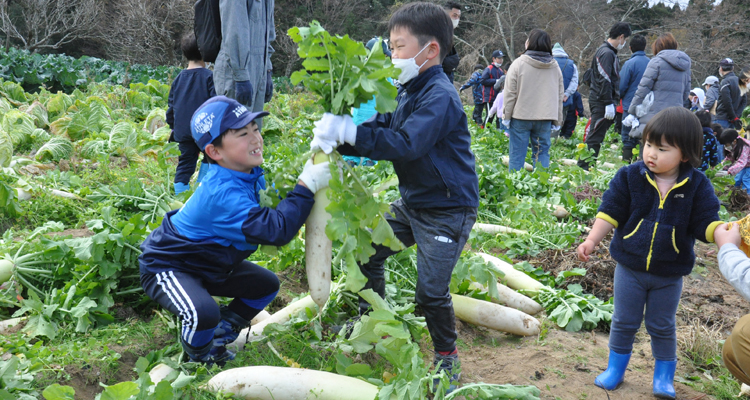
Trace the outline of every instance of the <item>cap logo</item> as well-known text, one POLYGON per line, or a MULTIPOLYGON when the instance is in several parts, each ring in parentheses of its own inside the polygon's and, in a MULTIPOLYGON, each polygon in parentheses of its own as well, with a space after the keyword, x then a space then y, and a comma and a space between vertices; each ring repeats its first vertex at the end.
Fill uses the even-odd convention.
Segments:
POLYGON ((200 134, 204 134, 210 131, 212 127, 215 116, 214 113, 209 114, 205 112, 198 115, 195 119, 194 126, 195 131, 200 134))
POLYGON ((249 110, 243 105, 240 105, 233 110, 234 115, 238 118, 243 114, 249 110))

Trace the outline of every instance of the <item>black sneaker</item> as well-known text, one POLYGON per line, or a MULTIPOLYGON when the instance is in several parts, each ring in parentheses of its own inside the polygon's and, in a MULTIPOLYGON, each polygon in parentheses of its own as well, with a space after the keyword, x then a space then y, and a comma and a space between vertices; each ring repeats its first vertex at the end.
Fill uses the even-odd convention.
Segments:
MULTIPOLYGON (((435 373, 445 372, 450 381, 450 385, 446 393, 447 395, 457 389, 457 385, 461 375, 460 370, 460 361, 457 353, 446 355, 442 355, 435 351, 435 358, 433 362, 433 365, 435 369, 435 373)), ((433 392, 440 384, 440 379, 433 379, 433 392)))

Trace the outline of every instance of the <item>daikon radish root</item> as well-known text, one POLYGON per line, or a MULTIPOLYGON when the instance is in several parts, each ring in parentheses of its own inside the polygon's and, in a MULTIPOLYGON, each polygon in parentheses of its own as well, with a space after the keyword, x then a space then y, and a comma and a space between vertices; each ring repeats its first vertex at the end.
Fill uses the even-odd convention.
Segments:
MULTIPOLYGON (((502 155, 501 160, 504 166, 509 166, 509 157, 507 156, 503 156, 502 155)), ((524 162, 524 168, 528 171, 533 171, 533 167, 531 164, 524 162)))
POLYGON ((610 169, 614 169, 616 168, 615 164, 607 162, 603 162, 601 165, 602 168, 610 169))
POLYGON ((22 322, 26 320, 26 318, 24 317, 20 317, 18 318, 14 318, 6 320, 0 321, 0 334, 4 334, 3 335, 7 334, 10 329, 16 326, 22 322))
POLYGON ((563 165, 568 166, 573 166, 577 165, 578 161, 576 160, 571 159, 567 159, 563 158, 564 159, 560 159, 560 161, 563 165))
POLYGON ((231 393, 236 397, 251 400, 307 400, 311 399, 322 400, 339 400, 343 399, 362 400, 374 400, 378 395, 379 387, 359 379, 327 372, 306 369, 264 366, 252 366, 231 369, 219 373, 206 384, 208 390, 216 393, 220 392, 231 393))
MULTIPOLYGON (((314 197, 315 202, 305 225, 305 256, 307 277, 311 296, 321 309, 330 296, 332 252, 332 242, 327 236, 325 231, 326 225, 331 216, 325 209, 330 202, 326 195, 328 188, 318 190, 314 197)), ((313 158, 313 163, 317 164, 328 161, 328 156, 320 150, 313 158)))
POLYGON ((251 325, 255 325, 270 317, 271 317, 271 315, 268 311, 264 310, 261 311, 261 312, 254 317, 251 321, 251 325))
POLYGON ((307 308, 315 309, 315 302, 310 295, 292 303, 254 325, 241 331, 237 340, 227 346, 230 350, 237 351, 241 350, 247 342, 248 337, 257 337, 261 336, 266 326, 272 323, 277 323, 282 324, 290 320, 292 316, 296 315, 307 308))
POLYGON ((460 320, 492 329, 522 336, 527 336, 538 335, 540 331, 540 321, 521 311, 500 305, 455 294, 451 294, 455 316, 460 320))
POLYGON ((171 373, 177 371, 165 364, 161 363, 156 366, 149 371, 149 375, 152 383, 156 384, 162 380, 166 379, 171 373))
POLYGON ((475 223, 472 229, 481 232, 491 234, 506 233, 525 234, 529 233, 527 231, 514 229, 509 227, 498 225, 479 223, 475 223))
POLYGON ((522 272, 517 270, 511 265, 504 261, 503 261, 496 257, 481 252, 478 253, 485 261, 490 263, 505 275, 501 280, 503 282, 508 286, 516 290, 525 290, 531 292, 535 292, 546 286, 522 272))
MULTIPOLYGON (((519 293, 500 283, 496 283, 498 294, 498 299, 492 298, 493 303, 501 304, 511 308, 517 309, 529 315, 535 315, 543 310, 542 306, 530 298, 519 293)), ((476 290, 487 291, 487 288, 483 285, 473 281, 470 285, 471 289, 476 290)))

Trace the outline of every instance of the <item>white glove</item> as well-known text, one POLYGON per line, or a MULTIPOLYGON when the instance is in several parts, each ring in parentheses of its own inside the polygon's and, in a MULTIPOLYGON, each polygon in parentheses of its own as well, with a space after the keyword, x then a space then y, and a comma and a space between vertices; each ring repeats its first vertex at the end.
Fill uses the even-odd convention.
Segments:
POLYGON ((502 124, 507 128, 510 128, 511 120, 509 119, 507 120, 502 120, 502 124))
POLYGON ((614 119, 615 115, 615 108, 614 104, 610 104, 605 107, 605 113, 604 118, 610 120, 614 119))
POLYGON ((304 183, 311 192, 315 193, 319 190, 328 187, 329 180, 331 179, 331 175, 329 163, 328 161, 318 164, 313 164, 312 160, 308 160, 305 165, 303 170, 298 179, 304 183))
POLYGON ((639 120, 636 117, 631 123, 631 129, 633 129, 637 128, 640 124, 639 120))
POLYGON ((551 128, 552 131, 559 131, 561 130, 561 126, 558 126, 552 125, 551 128))
POLYGON ((631 127, 633 122, 635 121, 637 122, 635 115, 631 114, 630 114, 624 119, 623 119, 622 123, 624 126, 631 127))
POLYGON ((316 126, 313 129, 314 137, 311 143, 311 149, 314 151, 319 149, 328 154, 335 148, 344 143, 355 145, 357 128, 350 115, 338 116, 326 112, 321 119, 313 124, 316 126))

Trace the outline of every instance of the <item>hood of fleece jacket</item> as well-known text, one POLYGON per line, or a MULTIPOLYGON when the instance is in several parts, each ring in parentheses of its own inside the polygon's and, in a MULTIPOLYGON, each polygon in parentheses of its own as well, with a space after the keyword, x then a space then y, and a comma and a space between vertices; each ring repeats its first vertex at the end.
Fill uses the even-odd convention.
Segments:
POLYGON ((656 57, 661 58, 668 63, 675 69, 680 71, 684 71, 688 70, 691 66, 691 59, 687 54, 682 51, 678 50, 673 50, 663 50, 658 53, 656 57))

